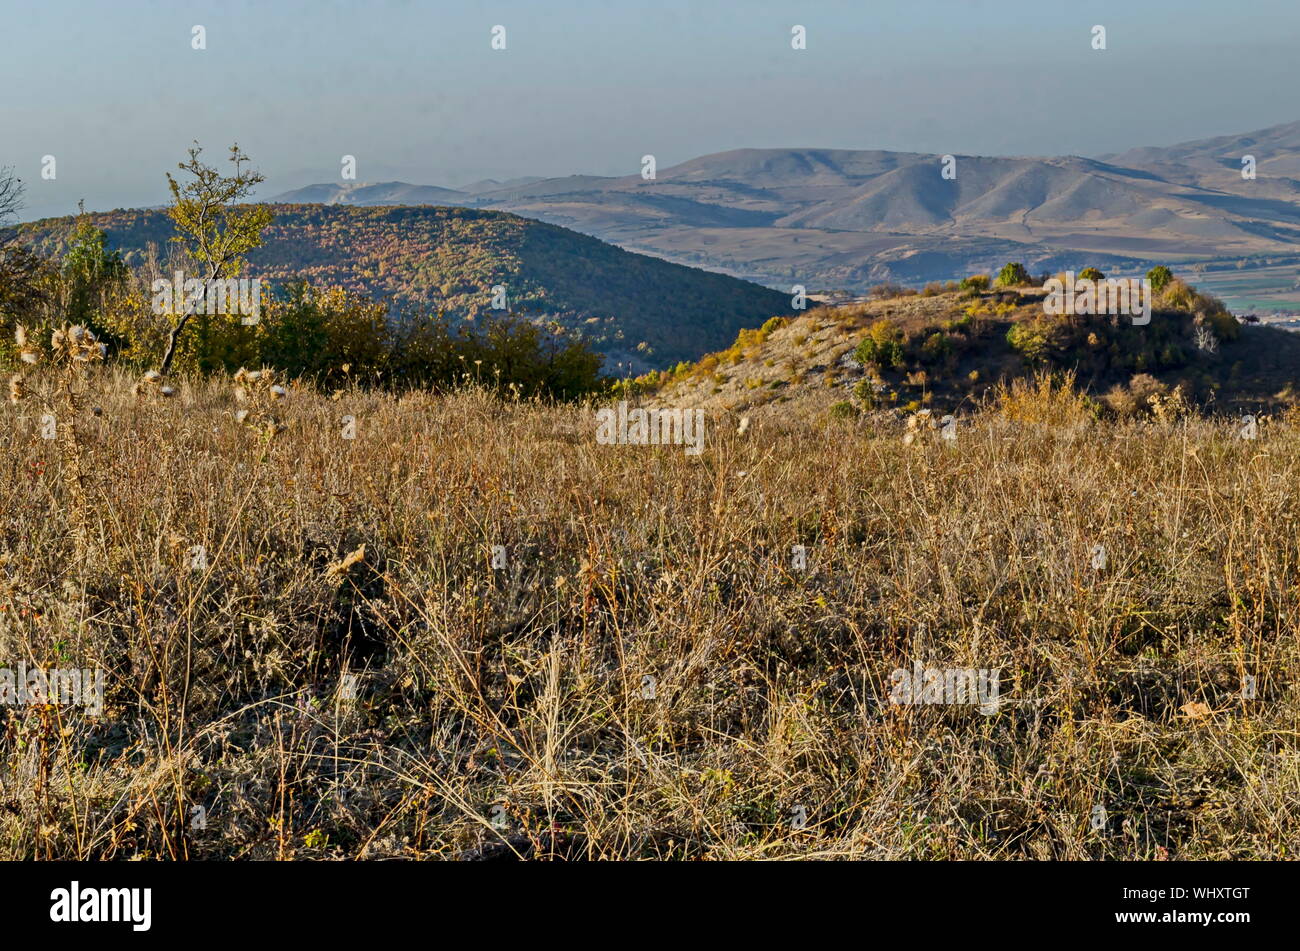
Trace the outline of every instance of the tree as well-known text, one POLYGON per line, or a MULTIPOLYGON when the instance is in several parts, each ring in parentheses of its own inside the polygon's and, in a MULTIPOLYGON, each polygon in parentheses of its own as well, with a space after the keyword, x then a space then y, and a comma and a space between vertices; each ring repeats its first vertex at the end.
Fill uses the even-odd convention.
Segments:
POLYGON ((1082 270, 1079 275, 1079 279, 1085 279, 1095 281, 1105 280, 1105 276, 1100 270, 1094 267, 1087 267, 1082 270))
POLYGON ((97 333, 102 333, 104 328, 98 319, 104 307, 106 295, 113 286, 124 281, 128 275, 128 269, 117 251, 108 251, 106 233, 85 219, 84 211, 72 236, 71 244, 63 262, 62 273, 67 294, 65 307, 67 320, 74 324, 89 326, 97 333))
POLYGON ((1031 279, 1024 265, 1018 262, 1010 262, 1003 266, 996 279, 996 284, 1001 287, 1020 286, 1031 284, 1031 279))
POLYGON ((15 216, 22 206, 23 185, 11 168, 0 168, 0 328, 7 339, 11 331, 9 317, 25 314, 47 297, 40 284, 47 273, 47 266, 42 258, 18 242, 16 229, 2 227, 10 216, 15 216))
POLYGON ((45 261, 29 249, 15 242, 0 244, 0 316, 16 316, 25 314, 47 298, 40 285, 48 269, 45 261))
POLYGON ((901 285, 893 282, 885 282, 871 287, 869 294, 877 299, 885 299, 903 295, 907 289, 901 285))
POLYGON ((16 214, 23 204, 21 198, 24 187, 20 179, 16 178, 12 168, 0 167, 0 224, 3 224, 6 219, 16 214))
MULTIPOLYGON (((236 144, 231 146, 229 160, 235 168, 234 175, 224 176, 216 169, 205 165, 200 160, 201 148, 196 144, 188 150, 189 160, 177 166, 194 178, 183 185, 167 174, 173 201, 167 212, 179 233, 174 239, 185 245, 191 257, 205 269, 204 289, 219 277, 234 277, 244 263, 243 255, 261 245, 263 231, 274 217, 270 209, 262 205, 232 206, 241 199, 247 198, 256 186, 264 181, 264 176, 242 166, 249 161, 236 144)), ((166 374, 175 355, 177 343, 194 313, 183 313, 170 330, 160 370, 166 374)))
POLYGON ((1146 277, 1150 285, 1153 294, 1160 294, 1164 289, 1173 279, 1172 273, 1168 267, 1162 265, 1154 267, 1148 271, 1146 277))

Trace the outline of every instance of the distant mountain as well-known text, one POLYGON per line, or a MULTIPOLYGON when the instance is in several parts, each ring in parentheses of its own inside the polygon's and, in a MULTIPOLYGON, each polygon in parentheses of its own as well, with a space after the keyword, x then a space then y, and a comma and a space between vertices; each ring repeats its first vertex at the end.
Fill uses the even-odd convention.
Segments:
POLYGON ((464 205, 472 200, 472 196, 456 190, 432 186, 413 185, 400 182, 382 183, 330 184, 311 185, 275 196, 269 203, 282 204, 318 203, 323 204, 346 204, 362 206, 399 205, 464 205))
MULTIPOLYGON (((1127 152, 1104 158, 955 156, 955 179, 942 177, 942 156, 914 153, 820 149, 743 149, 700 157, 659 171, 656 179, 580 175, 474 186, 428 200, 435 204, 466 204, 508 211, 571 228, 633 250, 785 288, 792 284, 857 289, 888 279, 918 282, 990 270, 1013 258, 1038 271, 1093 264, 1108 270, 1139 269, 1154 264, 1300 255, 1300 121, 1247 134, 1127 152), (1256 155, 1257 179, 1241 179, 1241 156, 1256 155)), ((396 189, 372 196, 378 201, 404 201, 396 189)))
MULTIPOLYGON (((1084 158, 1009 158, 955 157, 956 179, 944 179, 939 155, 821 150, 742 150, 698 159, 661 171, 653 183, 631 176, 575 188, 567 181, 535 183, 517 197, 492 205, 532 217, 557 221, 634 249, 766 281, 856 287, 887 278, 918 280, 953 277, 1018 257, 1036 271, 1087 262, 1113 269, 1141 266, 1153 261, 1292 253, 1300 234, 1300 202, 1276 200, 1295 189, 1295 182, 1275 183, 1266 195, 1168 180, 1152 172, 1084 158)), ((1281 169, 1281 156, 1269 160, 1281 169)))
POLYGON ((1111 163, 1152 172, 1169 181, 1237 192, 1247 188, 1255 192, 1281 185, 1292 195, 1300 186, 1300 121, 1248 133, 1201 139, 1164 147, 1142 147, 1107 157, 1111 163), (1242 178, 1242 157, 1251 154, 1256 158, 1256 177, 1253 181, 1242 178))
MULTIPOLYGON (((467 319, 491 314, 492 287, 503 284, 509 309, 532 316, 552 318, 573 331, 585 333, 599 350, 639 371, 688 359, 728 343, 740 329, 789 310, 789 296, 733 278, 629 252, 560 227, 497 211, 425 207, 361 207, 337 203, 278 205, 262 246, 250 256, 250 275, 278 282, 299 277, 361 291, 388 300, 407 313, 429 313, 439 309, 467 319)), ((152 245, 161 257, 173 232, 169 219, 157 210, 123 210, 87 216, 131 265, 146 263, 152 245)), ((51 255, 64 253, 76 219, 67 216, 20 225, 23 240, 51 255)))
POLYGON ((531 184, 535 182, 543 180, 540 176, 527 176, 500 181, 491 179, 484 179, 461 186, 456 190, 473 195, 531 184))
POLYGON ((281 193, 266 201, 273 204, 297 204, 301 203, 346 204, 363 206, 404 205, 465 206, 480 204, 482 199, 497 193, 508 193, 544 180, 540 177, 533 176, 505 180, 483 179, 455 189, 399 182, 315 184, 281 193))

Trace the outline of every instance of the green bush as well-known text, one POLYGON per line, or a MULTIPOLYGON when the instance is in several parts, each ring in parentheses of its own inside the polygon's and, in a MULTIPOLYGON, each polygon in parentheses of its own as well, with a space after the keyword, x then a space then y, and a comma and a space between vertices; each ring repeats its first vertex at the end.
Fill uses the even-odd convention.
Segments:
POLYGON ((353 378, 370 378, 382 371, 393 344, 387 306, 337 288, 321 290, 300 281, 289 285, 282 296, 269 302, 265 308, 258 328, 261 332, 259 363, 281 369, 294 376, 305 376, 337 382, 342 366, 349 365, 353 378))
POLYGON ((889 320, 881 319, 873 324, 854 352, 855 359, 864 366, 873 365, 880 369, 896 369, 903 365, 905 353, 903 333, 889 320))
POLYGON ((1011 347, 1029 362, 1034 363, 1042 360, 1047 354, 1049 343, 1049 332, 1040 319, 1029 321, 1022 321, 1014 323, 1007 333, 1006 338, 1011 347))
POLYGON ((605 385, 600 373, 603 357, 589 348, 588 341, 567 336, 556 324, 544 326, 515 315, 452 328, 442 318, 406 319, 398 325, 380 382, 392 388, 450 387, 469 380, 516 391, 525 396, 544 395, 567 400, 600 390, 605 385))
POLYGON ((955 349, 952 340, 947 334, 940 332, 934 332, 927 337, 921 348, 921 358, 923 362, 932 364, 942 362, 952 355, 955 349))
POLYGON ((853 389, 853 395, 865 408, 870 409, 874 408, 876 404, 876 393, 871 380, 864 379, 857 382, 853 389))
POLYGON ((1023 264, 1016 262, 1010 262, 1003 266, 998 275, 995 284, 1001 287, 1024 286, 1032 283, 1032 279, 1023 264))

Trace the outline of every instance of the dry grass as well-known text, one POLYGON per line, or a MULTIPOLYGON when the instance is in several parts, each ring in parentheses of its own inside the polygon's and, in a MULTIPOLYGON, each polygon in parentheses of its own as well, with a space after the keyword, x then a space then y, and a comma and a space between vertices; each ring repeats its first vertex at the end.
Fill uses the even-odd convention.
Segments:
POLYGON ((1246 442, 1228 422, 1026 425, 989 411, 960 420, 955 446, 930 433, 911 445, 877 421, 761 421, 745 433, 711 413, 706 452, 597 445, 591 408, 503 402, 484 392, 398 397, 350 391, 335 399, 296 388, 241 424, 230 381, 182 382, 174 399, 130 395, 131 381, 93 368, 82 385, 75 451, 86 498, 78 501, 64 444, 40 438, 39 416, 61 411, 57 377, 29 378, 21 401, 0 408, 0 665, 103 667, 109 692, 101 717, 59 706, 0 707, 0 858, 285 858, 495 855, 692 858, 1259 858, 1291 855, 1299 837, 1296 668, 1300 567, 1296 493, 1300 434, 1278 423, 1246 442), (889 673, 914 663, 1001 669, 1001 706, 989 717, 968 706, 890 705, 889 673), (792 567, 791 545, 808 546, 808 570, 792 567), (356 439, 342 439, 343 415, 356 417, 356 439), (506 547, 506 568, 493 568, 493 545, 506 547), (1091 567, 1095 545, 1107 549, 1106 568, 1091 567), (85 504, 84 539, 73 516, 85 504))

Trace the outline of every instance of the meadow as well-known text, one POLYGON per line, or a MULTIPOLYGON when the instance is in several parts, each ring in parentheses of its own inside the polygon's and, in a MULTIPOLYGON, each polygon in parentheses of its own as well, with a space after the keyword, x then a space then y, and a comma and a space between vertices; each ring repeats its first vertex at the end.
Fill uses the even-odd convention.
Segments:
POLYGON ((478 385, 401 395, 222 376, 176 378, 171 395, 116 368, 31 371, 0 411, 0 666, 101 668, 106 690, 100 714, 56 704, 0 705, 0 859, 646 859, 1194 859, 1290 857, 1300 837, 1297 669, 1300 435, 1289 416, 1266 419, 1245 439, 1239 421, 1188 416, 1098 422, 1071 391, 1022 383, 956 420, 955 439, 889 414, 737 417, 710 410, 703 451, 598 443, 595 404, 515 398, 478 385), (891 703, 891 673, 920 665, 1000 671, 997 706, 891 703))

